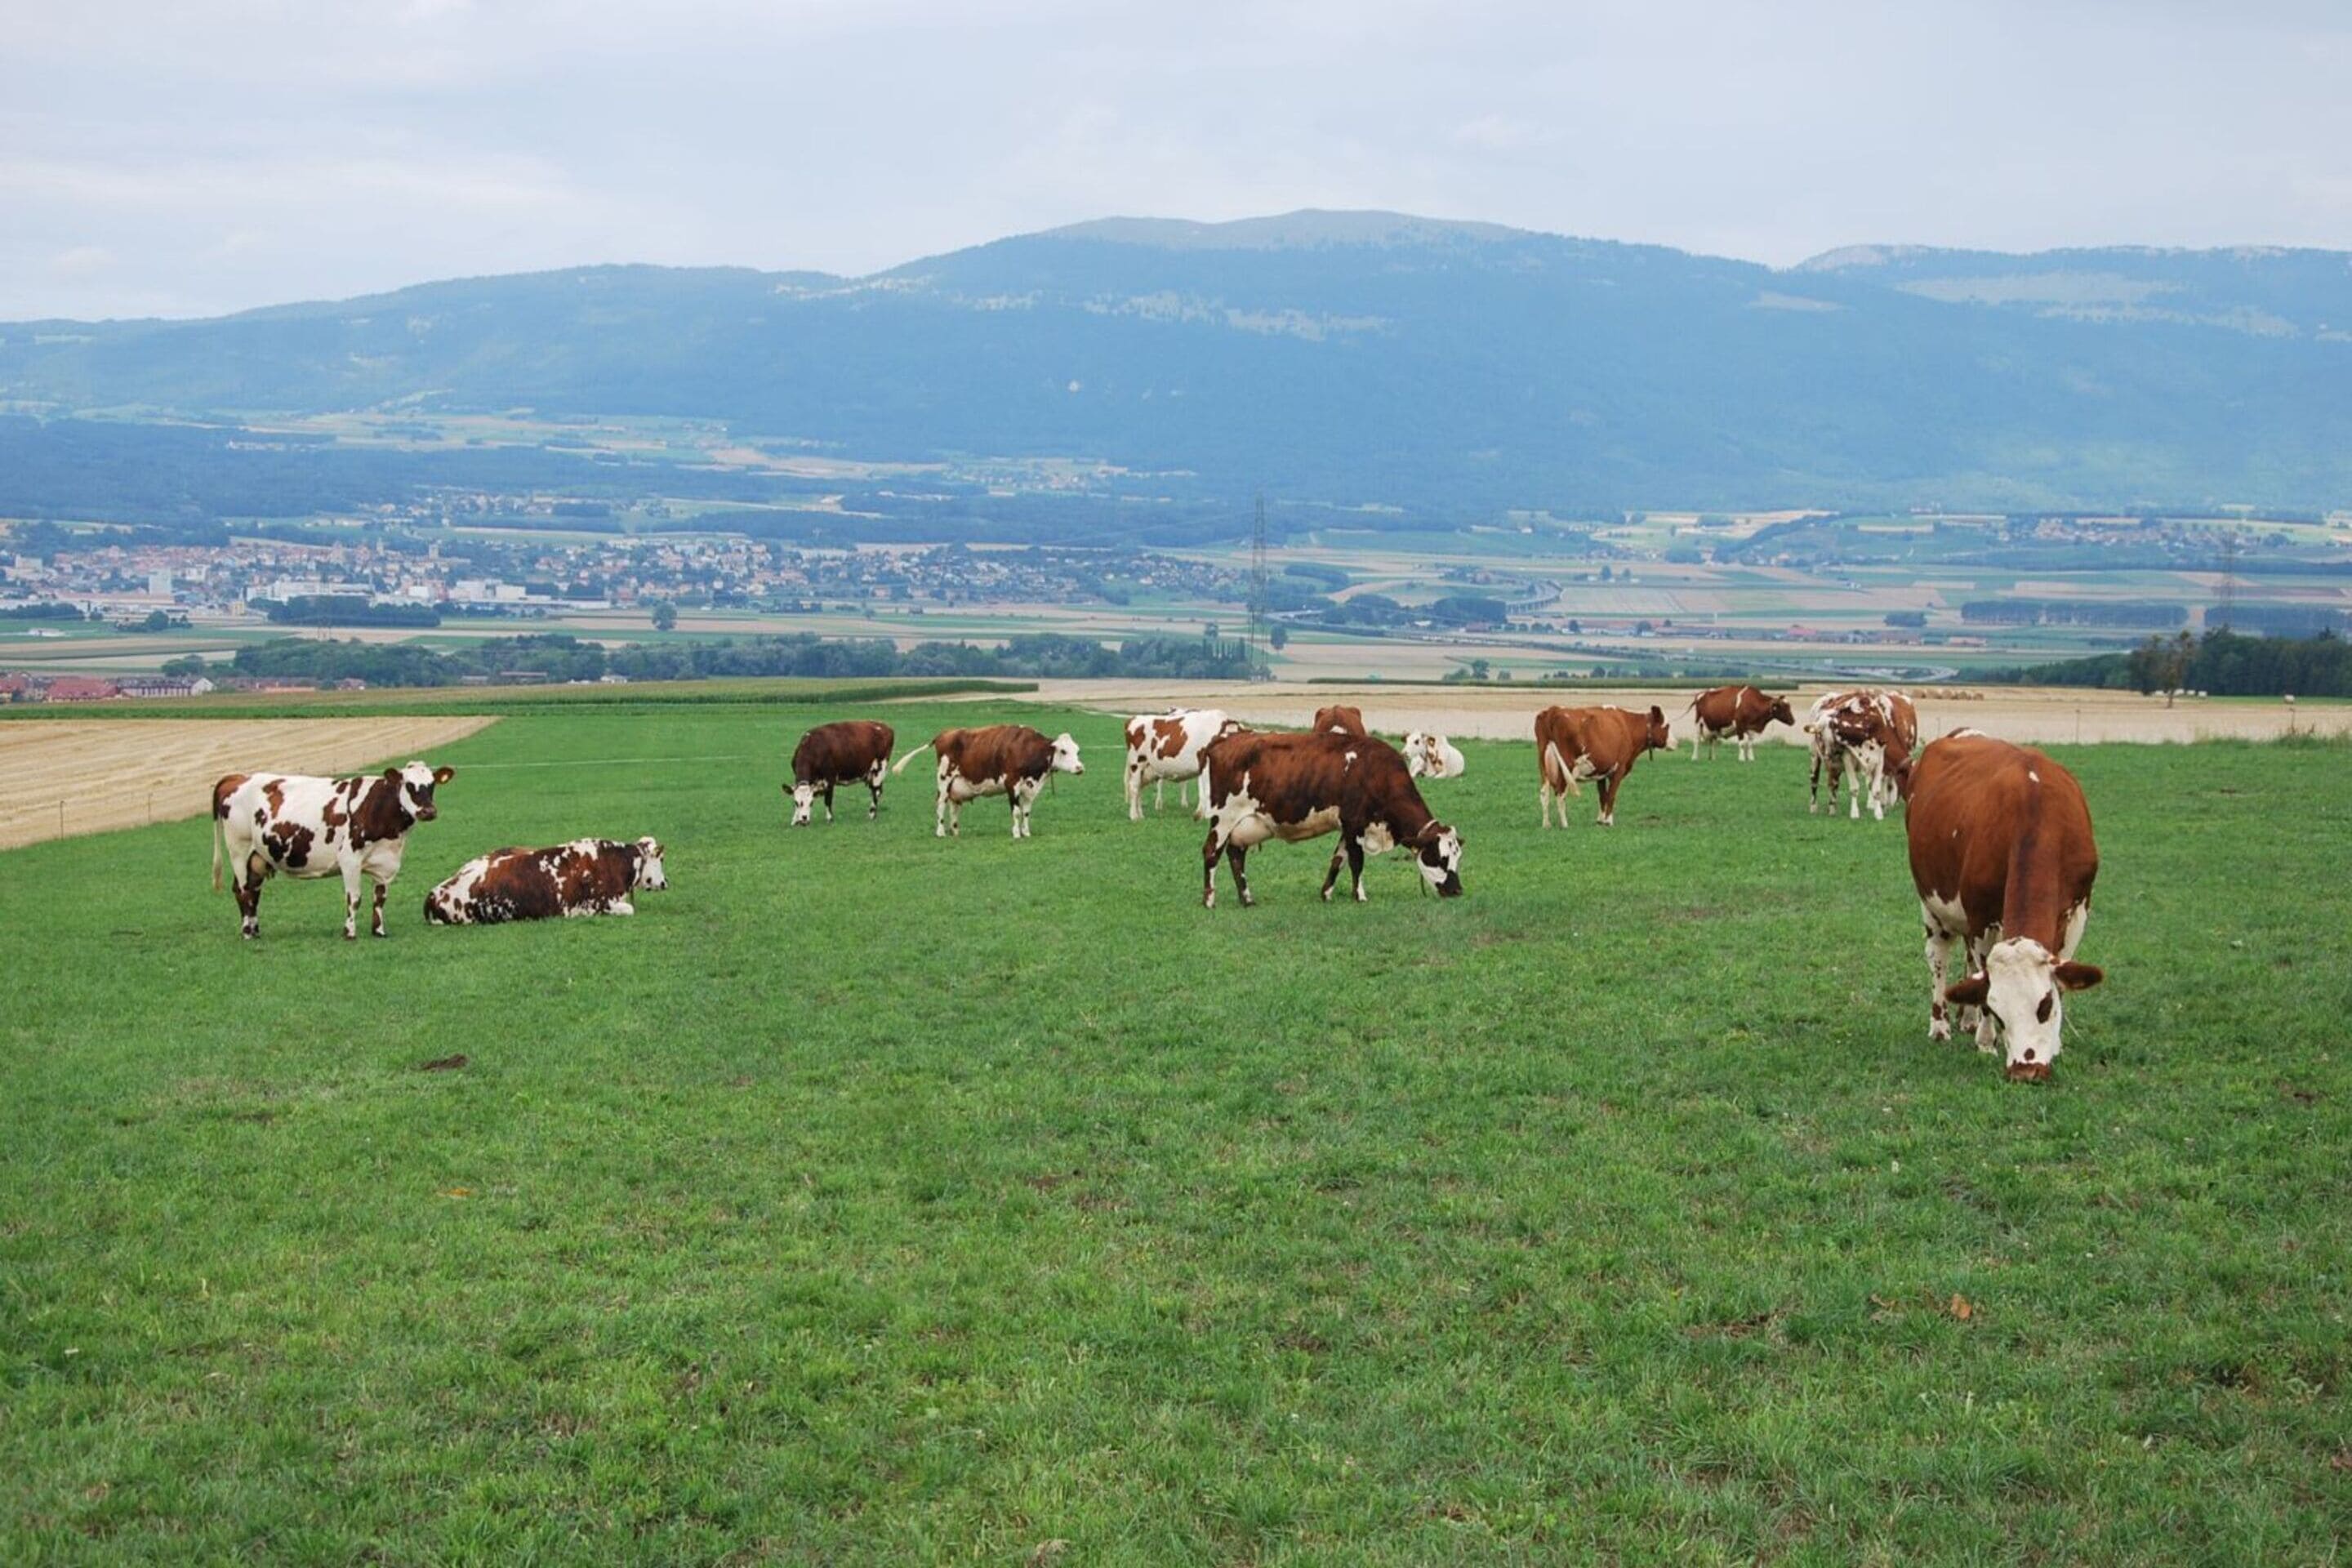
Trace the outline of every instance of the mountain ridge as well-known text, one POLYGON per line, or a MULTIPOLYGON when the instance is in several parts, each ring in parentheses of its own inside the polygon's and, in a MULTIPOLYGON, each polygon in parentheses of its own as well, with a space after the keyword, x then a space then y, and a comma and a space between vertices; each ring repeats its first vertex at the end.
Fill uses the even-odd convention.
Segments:
POLYGON ((1305 499, 1474 510, 1792 504, 2177 505, 2228 500, 2325 507, 2352 499, 2352 254, 2282 248, 2184 251, 2124 247, 2022 254, 1893 246, 1843 247, 1787 268, 1649 246, 1391 213, 1309 210, 1220 224, 1118 216, 992 241, 865 275, 623 264, 435 281, 352 300, 301 302, 194 321, 0 323, 0 401, 55 415, 116 407, 215 416, 400 409, 694 416, 863 458, 1043 455, 1195 474, 1222 493, 1266 489, 1305 499))

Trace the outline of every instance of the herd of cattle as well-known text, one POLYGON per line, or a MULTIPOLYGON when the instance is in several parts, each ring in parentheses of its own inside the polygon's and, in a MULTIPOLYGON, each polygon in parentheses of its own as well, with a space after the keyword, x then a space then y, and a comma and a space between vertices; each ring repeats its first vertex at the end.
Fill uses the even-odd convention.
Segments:
MULTIPOLYGON (((2098 862, 2086 805, 2073 775, 2043 755, 1966 728, 1917 752, 1917 713, 1901 693, 1853 689, 1822 696, 1801 725, 1811 749, 1811 811, 1826 773, 1832 815, 1843 787, 1850 817, 1905 801, 1910 860, 1927 935, 1931 1038, 1949 1039, 1955 1021, 1985 1052, 2004 1051, 2010 1078, 2045 1079, 2060 1047, 2061 993, 2097 984, 2102 972, 2076 960, 2098 862)), ((1339 834, 1321 892, 1329 900, 1344 865, 1360 902, 1366 857, 1404 849, 1428 889, 1445 898, 1461 894, 1462 835, 1429 811, 1416 781, 1459 776, 1465 758, 1443 735, 1411 733, 1400 748, 1372 735, 1355 707, 1322 708, 1306 732, 1253 731, 1219 710, 1181 710, 1127 721, 1125 803, 1138 821, 1148 784, 1160 809, 1168 782, 1209 829, 1202 846, 1202 905, 1214 907, 1219 858, 1248 906, 1247 851, 1272 837, 1295 842, 1339 834)), ((345 938, 355 939, 363 882, 373 881, 373 934, 384 936, 383 906, 413 826, 436 817, 436 792, 455 772, 418 763, 341 779, 266 773, 227 775, 213 787, 215 889, 226 854, 246 938, 257 936, 261 890, 269 876, 341 877, 346 897, 345 938)), ((792 826, 807 826, 820 799, 830 823, 836 787, 864 784, 876 818, 887 780, 928 750, 935 758, 935 834, 959 835, 962 805, 987 795, 1008 797, 1014 839, 1031 837, 1034 805, 1055 773, 1084 774, 1076 742, 1015 724, 944 730, 892 763, 896 734, 887 723, 855 721, 818 725, 802 738, 792 758, 792 826)), ((648 837, 631 843, 587 838, 545 849, 503 848, 474 859, 427 895, 426 919, 452 925, 634 911, 631 893, 667 887, 662 845, 648 837)), ((1655 705, 1642 712, 1612 707, 1548 708, 1535 717, 1541 825, 1567 824, 1567 798, 1597 783, 1600 826, 1612 826, 1619 790, 1641 756, 1674 747, 1665 714, 1655 705)), ((1729 738, 1745 762, 1771 723, 1798 724, 1788 700, 1744 685, 1706 691, 1692 702, 1692 759, 1729 738)))

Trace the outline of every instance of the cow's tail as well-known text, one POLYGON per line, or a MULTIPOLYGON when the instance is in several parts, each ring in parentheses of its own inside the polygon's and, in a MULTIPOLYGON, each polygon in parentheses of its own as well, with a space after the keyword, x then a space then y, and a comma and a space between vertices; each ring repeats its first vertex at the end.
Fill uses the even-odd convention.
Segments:
POLYGON ((912 749, 897 762, 891 770, 894 774, 903 773, 904 770, 918 754, 932 749, 932 743, 927 741, 912 749))
POLYGON ((1547 771, 1556 767, 1563 782, 1561 785, 1570 795, 1580 797, 1580 786, 1572 768, 1564 759, 1556 742, 1547 742, 1545 746, 1545 764, 1547 771))

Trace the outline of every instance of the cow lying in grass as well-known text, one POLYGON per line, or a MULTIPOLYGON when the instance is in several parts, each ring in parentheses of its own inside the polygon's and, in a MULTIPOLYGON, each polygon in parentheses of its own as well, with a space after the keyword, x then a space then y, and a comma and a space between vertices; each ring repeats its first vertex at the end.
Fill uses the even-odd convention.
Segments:
POLYGON ((540 919, 634 914, 633 892, 667 889, 662 845, 648 836, 632 843, 587 838, 544 849, 503 848, 471 860, 428 894, 424 910, 429 923, 485 924, 540 919))

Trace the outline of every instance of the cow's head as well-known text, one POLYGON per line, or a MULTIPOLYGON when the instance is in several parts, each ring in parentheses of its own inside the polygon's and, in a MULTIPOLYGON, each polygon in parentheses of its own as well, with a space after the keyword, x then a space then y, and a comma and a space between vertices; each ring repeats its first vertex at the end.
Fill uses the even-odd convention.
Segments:
POLYGON ((435 795, 436 789, 454 777, 454 767, 432 768, 421 761, 412 761, 404 767, 386 769, 383 776, 398 793, 399 803, 409 816, 419 822, 434 820, 437 815, 435 795))
POLYGON ((1082 775, 1085 770, 1080 759, 1078 744, 1068 732, 1063 732, 1053 741, 1051 754, 1051 771, 1077 775, 1082 775))
POLYGON ((1419 731, 1412 731, 1405 735, 1402 747, 1408 764, 1409 776, 1419 777, 1431 773, 1440 764, 1431 744, 1433 737, 1419 731))
POLYGON ((2045 946, 2032 938, 2016 938, 1997 942, 1987 954, 1985 970, 1947 988, 1946 998, 1954 1005, 1984 1007, 1993 1018, 2003 1039, 2007 1076, 2015 1080, 2045 1080, 2061 1048, 2062 992, 2085 989, 2099 984, 2104 976, 2099 967, 2071 961, 2058 962, 2045 946))
POLYGON ((634 884, 635 888, 651 890, 665 890, 667 885, 663 858, 664 847, 654 837, 646 836, 635 842, 638 858, 634 884))
POLYGON ((1899 737, 1889 733, 1884 741, 1883 775, 1893 789, 1897 798, 1907 802, 1910 798, 1914 767, 1914 759, 1899 737))
POLYGON ((808 825, 812 819, 814 784, 808 782, 785 783, 782 787, 793 802, 793 808, 789 826, 795 826, 808 825))
POLYGON ((1793 726, 1798 723, 1789 700, 1784 696, 1771 699, 1771 706, 1767 717, 1767 722, 1777 721, 1793 726))
POLYGON ((1410 841, 1413 847, 1417 868, 1427 884, 1442 897, 1458 897, 1464 892, 1459 874, 1464 847, 1458 831, 1442 822, 1431 821, 1410 841))
POLYGON ((1644 745, 1645 750, 1672 750, 1672 743, 1667 721, 1660 706, 1654 705, 1648 710, 1644 745))

